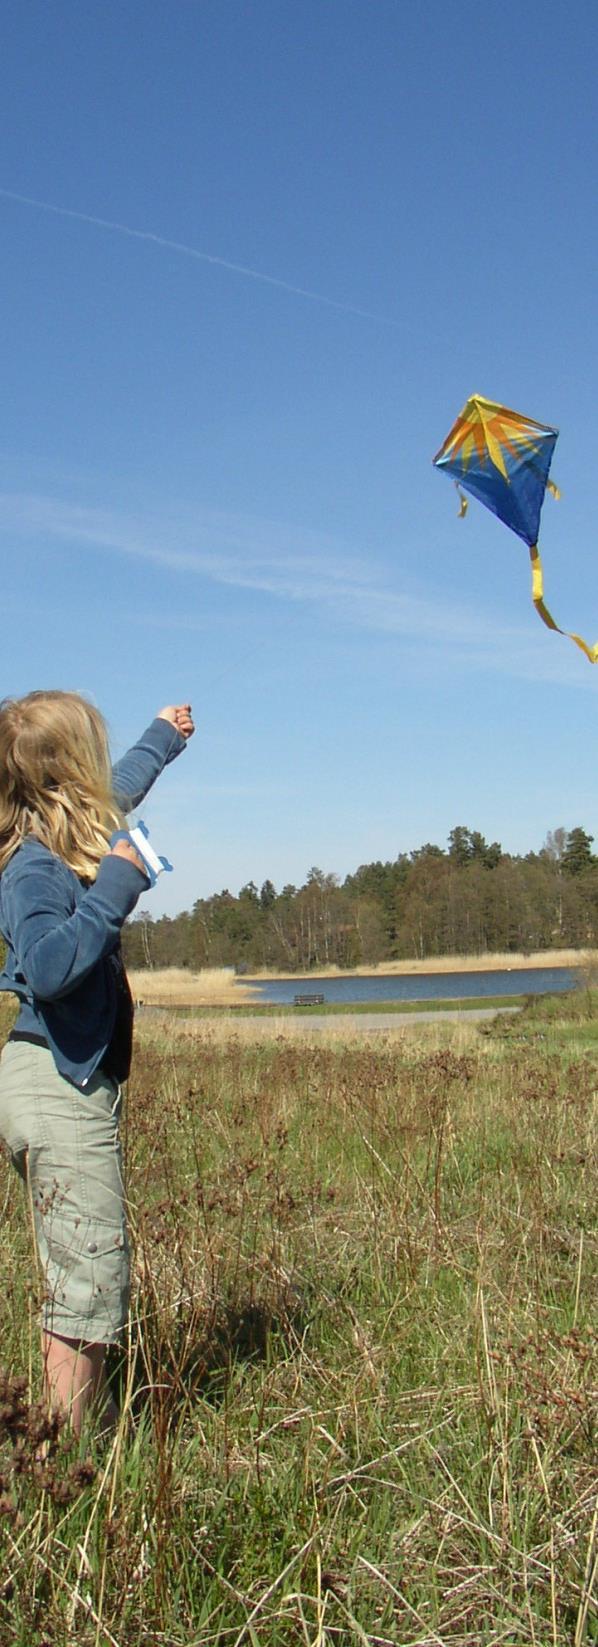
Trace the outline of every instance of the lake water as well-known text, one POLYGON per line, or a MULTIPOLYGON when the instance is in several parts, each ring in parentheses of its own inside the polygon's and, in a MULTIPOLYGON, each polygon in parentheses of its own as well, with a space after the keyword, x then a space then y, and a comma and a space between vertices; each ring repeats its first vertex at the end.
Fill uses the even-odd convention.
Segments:
POLYGON ((359 976, 292 978, 276 980, 247 980, 263 1004, 292 1004, 296 994, 322 994, 326 1003, 352 1004, 374 1002, 462 999, 562 992, 575 988, 577 974, 573 969, 557 968, 502 969, 473 972, 359 976))

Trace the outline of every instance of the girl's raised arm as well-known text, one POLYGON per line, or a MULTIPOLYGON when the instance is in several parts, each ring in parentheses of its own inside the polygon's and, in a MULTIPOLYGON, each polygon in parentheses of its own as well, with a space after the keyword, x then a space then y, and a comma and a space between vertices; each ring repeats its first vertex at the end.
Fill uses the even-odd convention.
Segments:
POLYGON ((131 811, 140 804, 164 768, 174 760, 183 750, 194 729, 190 705, 167 706, 159 713, 137 742, 113 768, 112 775, 115 798, 125 813, 131 811))

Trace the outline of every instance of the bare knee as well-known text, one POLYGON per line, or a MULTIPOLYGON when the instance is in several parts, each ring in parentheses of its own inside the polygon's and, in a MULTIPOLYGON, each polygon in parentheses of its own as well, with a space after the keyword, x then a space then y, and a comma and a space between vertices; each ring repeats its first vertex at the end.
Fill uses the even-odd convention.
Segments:
POLYGON ((43 1339, 44 1382, 51 1407, 67 1414, 76 1434, 80 1434, 86 1413, 96 1402, 103 1427, 115 1421, 116 1411, 107 1383, 105 1366, 106 1348, 105 1343, 84 1343, 44 1331, 43 1339))

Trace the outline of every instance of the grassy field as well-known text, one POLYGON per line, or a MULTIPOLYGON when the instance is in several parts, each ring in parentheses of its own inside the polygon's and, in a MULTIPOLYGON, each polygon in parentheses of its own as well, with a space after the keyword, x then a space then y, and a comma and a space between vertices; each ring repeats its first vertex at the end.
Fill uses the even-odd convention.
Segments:
POLYGON ((0 1406, 0 1647, 209 1647, 477 1647, 577 1647, 598 1641, 596 1466, 596 1097, 598 998, 590 990, 541 1002, 480 1032, 442 1023, 387 1041, 344 1037, 340 1018, 334 1043, 243 1042, 238 1033, 200 1019, 166 1034, 158 1020, 142 1021, 128 1099, 125 1141, 136 1259, 128 1362, 113 1362, 124 1405, 120 1432, 104 1450, 51 1436, 45 1463, 35 1462, 44 1425, 36 1401, 38 1355, 26 1216, 20 1188, 0 1162, 0 1194, 4 1208, 0 1279, 4 1302, 0 1406))

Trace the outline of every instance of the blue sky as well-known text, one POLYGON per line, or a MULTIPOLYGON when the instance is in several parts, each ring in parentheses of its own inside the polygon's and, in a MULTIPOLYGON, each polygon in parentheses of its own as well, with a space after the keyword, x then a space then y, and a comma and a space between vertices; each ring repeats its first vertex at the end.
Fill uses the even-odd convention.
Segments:
POLYGON ((517 852, 540 846, 549 828, 582 824, 598 837, 595 765, 598 674, 567 640, 550 634, 533 613, 527 548, 478 505, 460 523, 454 491, 429 462, 468 395, 476 390, 561 429, 553 466, 563 500, 546 502, 541 538, 548 604, 561 624, 598 638, 598 533, 596 528, 597 158, 598 12, 593 4, 411 5, 399 0, 115 0, 6 0, 0 78, 3 130, 0 193, 3 379, 0 478, 4 602, 2 692, 18 695, 40 685, 86 690, 105 711, 118 755, 164 702, 192 699, 199 733, 143 809, 155 843, 176 865, 147 902, 154 913, 189 907, 197 896, 251 879, 301 883, 312 864, 343 875, 371 858, 392 858, 465 822, 517 852))

